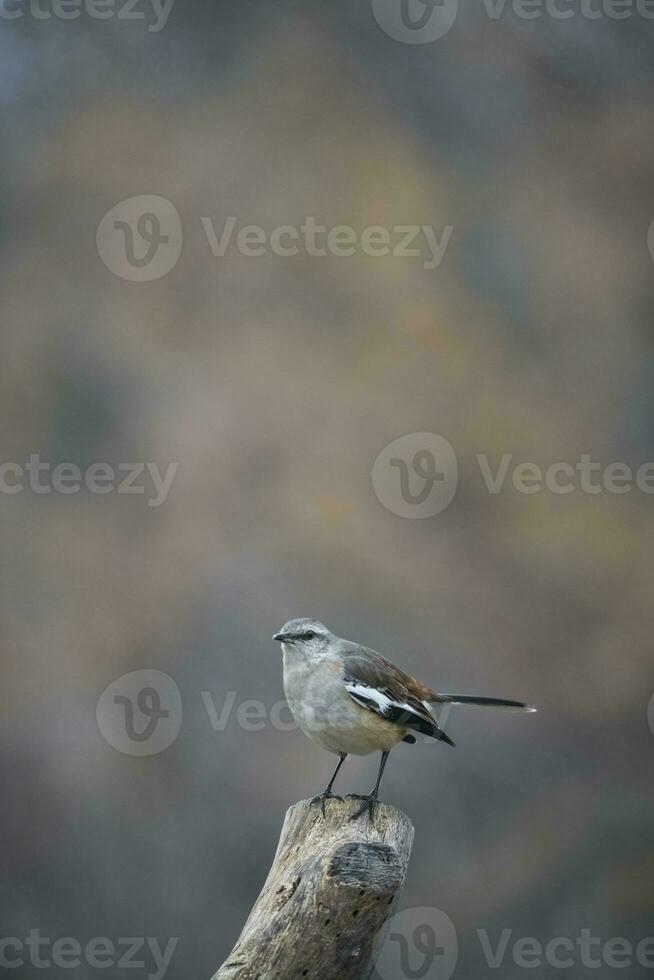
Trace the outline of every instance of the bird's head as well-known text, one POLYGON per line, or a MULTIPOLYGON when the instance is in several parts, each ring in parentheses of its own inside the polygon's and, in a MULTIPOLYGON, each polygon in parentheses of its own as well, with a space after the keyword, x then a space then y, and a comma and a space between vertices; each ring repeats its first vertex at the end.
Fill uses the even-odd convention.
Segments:
POLYGON ((281 643, 284 650, 289 648, 310 660, 316 660, 326 655, 332 642, 337 638, 327 628, 324 624, 317 620, 309 618, 297 618, 286 623, 278 633, 274 634, 273 639, 281 643))

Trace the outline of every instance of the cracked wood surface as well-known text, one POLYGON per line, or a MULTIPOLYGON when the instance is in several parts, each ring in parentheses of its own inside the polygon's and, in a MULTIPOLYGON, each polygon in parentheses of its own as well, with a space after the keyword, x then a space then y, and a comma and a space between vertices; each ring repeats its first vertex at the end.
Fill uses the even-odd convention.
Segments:
POLYGON ((383 804, 376 806, 374 826, 365 816, 353 822, 348 819, 360 804, 358 799, 328 799, 325 820, 318 806, 302 800, 287 811, 275 857, 266 881, 235 946, 222 967, 214 975, 213 980, 364 980, 372 974, 378 938, 401 893, 415 831, 406 814, 383 804))

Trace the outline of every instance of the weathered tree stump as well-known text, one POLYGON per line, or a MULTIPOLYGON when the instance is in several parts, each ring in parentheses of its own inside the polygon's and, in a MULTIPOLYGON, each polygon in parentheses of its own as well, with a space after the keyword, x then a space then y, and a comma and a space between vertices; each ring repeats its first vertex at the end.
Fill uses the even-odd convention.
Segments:
POLYGON ((374 825, 365 816, 353 822, 348 819, 361 802, 350 798, 343 801, 334 798, 326 802, 326 820, 321 816, 320 807, 305 800, 294 805, 287 812, 277 850, 269 875, 233 950, 212 980, 365 980, 372 973, 374 945, 401 892, 415 831, 406 814, 380 803, 376 808, 374 825))

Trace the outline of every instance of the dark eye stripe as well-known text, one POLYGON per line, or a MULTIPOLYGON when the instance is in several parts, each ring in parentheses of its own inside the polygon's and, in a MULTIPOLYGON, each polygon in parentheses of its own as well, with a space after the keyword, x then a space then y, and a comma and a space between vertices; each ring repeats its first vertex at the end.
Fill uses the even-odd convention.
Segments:
POLYGON ((302 633, 287 633, 286 635, 289 640, 303 640, 312 639, 318 636, 319 634, 312 630, 307 631, 302 633))

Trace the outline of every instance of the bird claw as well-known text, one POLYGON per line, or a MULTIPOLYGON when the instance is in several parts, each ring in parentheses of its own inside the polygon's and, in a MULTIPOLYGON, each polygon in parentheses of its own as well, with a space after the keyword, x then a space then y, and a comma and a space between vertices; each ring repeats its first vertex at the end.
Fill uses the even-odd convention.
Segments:
POLYGON ((368 812, 371 824, 374 824, 374 813, 375 807, 378 801, 374 793, 368 796, 362 797, 352 794, 356 798, 364 799, 363 805, 353 814, 349 818, 350 821, 355 821, 365 813, 368 812))
POLYGON ((310 801, 310 806, 317 803, 320 804, 321 811, 323 818, 326 818, 325 805, 325 801, 328 799, 334 799, 342 802, 343 798, 332 793, 326 791, 314 797, 310 801))

